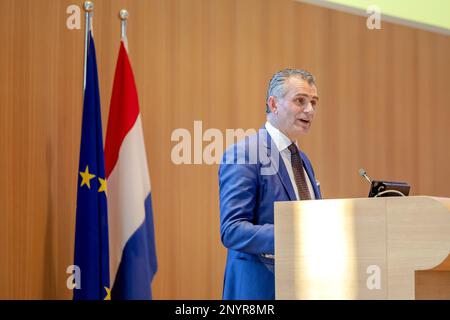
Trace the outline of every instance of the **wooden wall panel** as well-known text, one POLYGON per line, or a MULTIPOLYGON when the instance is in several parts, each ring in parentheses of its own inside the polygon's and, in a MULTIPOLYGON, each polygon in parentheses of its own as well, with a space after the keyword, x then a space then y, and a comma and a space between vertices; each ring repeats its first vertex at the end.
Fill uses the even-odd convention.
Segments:
POLYGON ((450 189, 444 185, 450 173, 445 164, 448 159, 449 142, 445 141, 450 132, 446 122, 450 115, 450 104, 446 87, 449 82, 445 75, 449 70, 448 53, 449 37, 383 22, 381 30, 367 30, 365 18, 300 3, 296 8, 296 29, 300 34, 294 50, 298 53, 295 66, 307 68, 317 76, 321 101, 312 132, 304 138, 302 144, 312 159, 325 197, 365 197, 369 186, 358 176, 358 169, 363 166, 373 179, 408 181, 412 186, 412 194, 440 194, 448 197, 450 189))
MULTIPOLYGON (((365 196, 369 187, 356 173, 363 166, 373 178, 407 180, 413 185, 413 194, 450 196, 449 142, 450 94, 450 41, 449 37, 385 23, 382 30, 367 30, 364 18, 287 0, 152 0, 146 1, 113 0, 95 2, 94 29, 100 84, 104 131, 106 126, 115 65, 119 46, 118 10, 126 6, 130 13, 128 32, 130 55, 138 89, 151 178, 159 268, 153 287, 156 299, 199 299, 220 298, 226 251, 220 244, 217 165, 176 165, 171 162, 172 132, 178 128, 187 128, 193 133, 193 121, 202 120, 203 130, 218 128, 224 133, 227 128, 259 128, 265 120, 265 98, 268 81, 274 72, 285 67, 305 68, 316 74, 320 99, 319 111, 310 134, 299 142, 313 162, 324 195, 328 198, 365 196)), ((0 32, 4 43, 0 56, 0 176, 0 299, 69 299, 72 293, 66 288, 66 268, 73 260, 76 189, 81 123, 81 97, 84 31, 66 29, 66 9, 69 4, 83 5, 81 0, 1 0, 2 8, 9 14, 0 20, 0 32)))

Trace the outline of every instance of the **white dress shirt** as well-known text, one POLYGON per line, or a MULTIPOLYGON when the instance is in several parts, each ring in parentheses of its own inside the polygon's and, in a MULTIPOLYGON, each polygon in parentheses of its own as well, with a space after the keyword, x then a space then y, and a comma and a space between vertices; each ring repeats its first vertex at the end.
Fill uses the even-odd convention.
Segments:
MULTIPOLYGON (((300 200, 296 184, 292 167, 291 158, 291 153, 288 148, 292 143, 290 139, 278 129, 274 127, 271 123, 267 121, 265 127, 274 143, 281 155, 290 178, 291 183, 293 187, 297 200, 300 200)), ((309 176, 304 167, 303 169, 311 199, 315 199, 314 190, 311 183, 315 183, 315 181, 311 182, 309 176)), ((297 142, 295 143, 298 148, 297 142)))

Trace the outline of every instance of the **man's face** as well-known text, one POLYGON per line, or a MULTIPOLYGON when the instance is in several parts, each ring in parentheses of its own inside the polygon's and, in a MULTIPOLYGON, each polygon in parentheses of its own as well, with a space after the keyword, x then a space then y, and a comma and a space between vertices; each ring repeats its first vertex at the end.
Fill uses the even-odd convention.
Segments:
POLYGON ((305 80, 296 77, 292 77, 286 82, 285 87, 286 91, 284 97, 279 98, 275 98, 276 108, 274 118, 276 127, 280 130, 293 141, 309 131, 314 117, 318 99, 317 90, 315 85, 311 85, 305 80))

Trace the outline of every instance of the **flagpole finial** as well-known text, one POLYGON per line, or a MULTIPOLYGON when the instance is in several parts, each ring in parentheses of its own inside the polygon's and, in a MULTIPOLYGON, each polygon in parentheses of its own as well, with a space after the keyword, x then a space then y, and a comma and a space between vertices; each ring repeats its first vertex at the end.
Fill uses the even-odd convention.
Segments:
POLYGON ((89 1, 85 1, 87 2, 84 2, 84 10, 89 13, 93 11, 94 7, 94 6, 93 2, 89 1))
POLYGON ((121 11, 120 9, 119 16, 122 21, 127 20, 129 15, 127 10, 123 9, 121 11))
POLYGON ((127 51, 128 51, 128 45, 126 33, 127 26, 127 22, 129 15, 128 11, 125 9, 121 9, 119 12, 119 17, 121 21, 121 38, 127 51))

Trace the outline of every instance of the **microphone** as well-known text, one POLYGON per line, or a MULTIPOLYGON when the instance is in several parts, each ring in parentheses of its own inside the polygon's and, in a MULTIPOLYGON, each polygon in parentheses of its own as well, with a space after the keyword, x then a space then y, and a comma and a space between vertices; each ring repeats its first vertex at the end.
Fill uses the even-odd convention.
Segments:
POLYGON ((372 182, 370 178, 366 175, 366 173, 365 169, 361 168, 359 170, 359 175, 360 175, 366 179, 371 185, 372 183, 372 182))
POLYGON ((402 182, 397 182, 376 180, 372 180, 367 176, 366 171, 362 168, 359 169, 359 174, 367 180, 371 185, 368 197, 374 197, 399 196, 397 195, 405 196, 409 195, 410 187, 408 183, 402 182))

